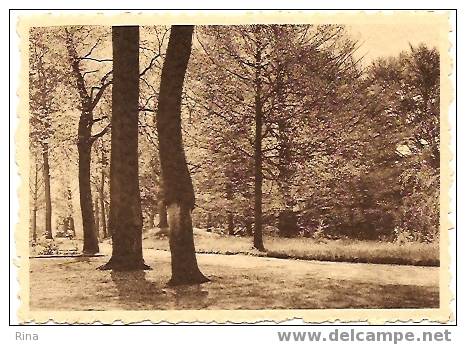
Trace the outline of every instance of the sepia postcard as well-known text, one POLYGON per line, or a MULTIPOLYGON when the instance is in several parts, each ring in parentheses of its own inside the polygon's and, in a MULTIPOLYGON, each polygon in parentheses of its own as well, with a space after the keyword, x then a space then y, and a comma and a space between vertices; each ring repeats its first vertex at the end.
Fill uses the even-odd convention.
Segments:
POLYGON ((20 323, 111 323, 160 322, 248 323, 302 319, 306 322, 450 322, 453 316, 449 245, 449 190, 452 177, 448 112, 453 97, 450 12, 444 11, 265 11, 131 12, 110 15, 89 11, 85 14, 22 14, 17 24, 21 60, 16 157, 21 179, 19 192, 20 214, 15 234, 20 305, 18 316, 20 323))

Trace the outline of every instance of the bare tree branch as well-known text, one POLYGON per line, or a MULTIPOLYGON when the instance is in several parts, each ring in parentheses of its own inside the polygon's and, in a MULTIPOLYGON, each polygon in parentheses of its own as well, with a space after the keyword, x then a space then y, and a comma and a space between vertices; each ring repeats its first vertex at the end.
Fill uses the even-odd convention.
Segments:
POLYGON ((97 62, 101 63, 102 62, 111 62, 114 60, 112 59, 102 59, 87 57, 80 57, 80 58, 78 57, 79 60, 88 60, 97 62))
POLYGON ((94 135, 91 136, 91 140, 94 141, 100 137, 102 137, 104 135, 110 130, 111 126, 109 123, 104 129, 94 135))

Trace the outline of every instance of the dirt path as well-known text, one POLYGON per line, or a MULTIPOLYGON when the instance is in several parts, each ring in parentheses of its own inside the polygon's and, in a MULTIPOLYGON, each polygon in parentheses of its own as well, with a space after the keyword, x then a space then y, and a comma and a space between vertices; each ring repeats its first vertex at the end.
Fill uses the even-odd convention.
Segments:
MULTIPOLYGON (((276 274, 280 274, 299 276, 313 275, 320 278, 346 280, 369 283, 406 285, 421 286, 437 286, 439 282, 439 271, 438 267, 426 267, 399 265, 387 265, 356 263, 326 262, 282 259, 259 257, 243 255, 199 254, 197 254, 198 262, 200 266, 205 265, 213 265, 253 271, 257 269, 263 269, 272 270, 276 274)), ((147 260, 157 259, 170 260, 170 252, 157 250, 153 255, 146 255, 147 260)))
POLYGON ((360 308, 422 308, 438 306, 438 268, 432 267, 399 266, 339 263, 288 260, 238 255, 197 254, 200 269, 213 281, 196 287, 169 288, 164 284, 170 279, 170 255, 168 251, 145 251, 145 261, 154 269, 146 272, 119 272, 99 271, 94 269, 107 261, 110 257, 30 259, 31 309, 42 310, 108 310, 127 309, 134 310, 177 309, 279 309, 360 308))
MULTIPOLYGON (((296 277, 312 275, 317 278, 345 280, 367 283, 404 285, 415 286, 429 286, 436 287, 439 283, 439 268, 418 266, 354 263, 314 261, 286 259, 280 259, 239 254, 235 255, 211 254, 204 254, 196 253, 199 265, 211 265, 251 271, 258 270, 272 270, 274 274, 291 275, 296 277)), ((163 260, 169 263, 170 257, 169 251, 161 250, 151 250, 145 249, 144 256, 146 261, 154 261, 163 260)), ((110 244, 100 249, 109 256, 111 252, 110 244)))

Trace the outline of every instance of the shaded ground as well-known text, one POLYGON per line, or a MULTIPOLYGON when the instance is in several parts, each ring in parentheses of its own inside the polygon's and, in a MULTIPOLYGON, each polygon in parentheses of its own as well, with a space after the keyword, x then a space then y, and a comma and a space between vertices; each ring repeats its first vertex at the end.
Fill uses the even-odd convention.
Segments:
POLYGON ((399 266, 286 260, 238 255, 227 256, 223 255, 197 254, 201 270, 213 281, 199 286, 171 288, 164 286, 170 277, 170 258, 167 252, 151 250, 145 253, 146 261, 154 270, 143 272, 132 272, 118 273, 94 269, 107 261, 109 257, 81 258, 43 258, 30 260, 31 309, 66 310, 106 310, 125 309, 138 310, 169 309, 265 309, 370 308, 429 308, 438 307, 439 300, 438 277, 438 267, 399 266))

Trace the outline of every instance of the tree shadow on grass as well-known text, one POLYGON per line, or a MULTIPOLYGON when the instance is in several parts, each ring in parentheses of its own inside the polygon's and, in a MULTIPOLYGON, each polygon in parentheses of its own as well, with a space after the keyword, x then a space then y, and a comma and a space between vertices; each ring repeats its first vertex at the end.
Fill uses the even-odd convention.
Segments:
POLYGON ((199 285, 184 285, 173 287, 166 288, 168 293, 173 296, 174 300, 175 307, 178 309, 202 309, 208 307, 208 297, 209 293, 203 285, 197 284, 199 285))
POLYGON ((130 309, 139 310, 144 309, 148 310, 165 309, 203 309, 206 305, 206 300, 208 296, 208 291, 204 289, 199 285, 189 286, 167 287, 164 281, 153 281, 147 278, 147 272, 141 271, 131 271, 127 272, 111 271, 111 278, 117 290, 119 302, 126 308, 130 309))

